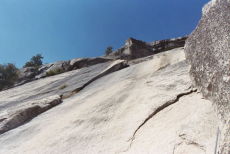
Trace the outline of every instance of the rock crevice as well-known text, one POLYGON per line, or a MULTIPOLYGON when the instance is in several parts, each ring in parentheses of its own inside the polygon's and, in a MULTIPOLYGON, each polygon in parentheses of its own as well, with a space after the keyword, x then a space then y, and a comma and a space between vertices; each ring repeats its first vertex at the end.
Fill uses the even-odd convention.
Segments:
POLYGON ((190 89, 186 92, 179 94, 173 99, 167 102, 155 109, 153 113, 152 113, 142 122, 134 132, 132 136, 129 140, 130 144, 128 149, 123 152, 125 152, 129 150, 131 148, 136 136, 136 135, 141 128, 151 119, 157 114, 171 105, 175 104, 176 103, 183 97, 187 95, 189 95, 197 91, 196 89, 188 88, 190 89))

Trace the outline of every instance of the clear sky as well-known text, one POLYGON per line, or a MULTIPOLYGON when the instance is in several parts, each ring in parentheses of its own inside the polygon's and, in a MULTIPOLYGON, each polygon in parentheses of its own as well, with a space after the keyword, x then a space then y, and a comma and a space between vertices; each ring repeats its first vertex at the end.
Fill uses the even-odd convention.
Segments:
POLYGON ((45 58, 44 60, 46 63, 61 60, 66 60, 78 57, 91 57, 103 55, 106 47, 110 45, 116 48, 121 47, 126 39, 130 37, 150 42, 151 41, 181 36, 189 34, 196 26, 201 16, 201 8, 209 0, 0 0, 0 64, 11 62, 16 64, 19 68, 34 55, 41 52, 45 58))

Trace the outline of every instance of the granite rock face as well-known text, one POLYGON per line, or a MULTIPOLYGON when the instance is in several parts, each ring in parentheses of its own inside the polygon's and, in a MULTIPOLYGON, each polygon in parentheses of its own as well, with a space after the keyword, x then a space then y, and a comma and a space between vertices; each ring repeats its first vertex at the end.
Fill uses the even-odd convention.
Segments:
POLYGON ((49 97, 55 95, 70 95, 82 89, 87 85, 99 78, 110 73, 117 71, 126 67, 127 67, 127 65, 125 61, 121 60, 116 60, 118 61, 109 62, 95 65, 90 67, 86 67, 78 70, 71 71, 61 74, 49 77, 34 81, 30 82, 29 83, 0 92, 0 112, 2 112, 10 107, 16 107, 19 105, 23 104, 25 102, 33 100, 38 100, 49 97))
POLYGON ((0 92, 0 134, 4 133, 23 124, 49 109, 61 103, 61 99, 69 97, 77 93, 94 81, 104 76, 114 72, 122 69, 128 66, 126 62, 122 60, 110 61, 112 62, 103 63, 87 67, 57 75, 53 76, 30 82, 26 84, 19 86, 0 92))
MULTIPOLYGON (((0 113, 4 113, 6 110, 13 111, 17 114, 18 109, 17 105, 31 108, 27 101, 22 101, 16 102, 19 100, 30 99, 33 103, 39 93, 39 99, 35 102, 40 104, 42 99, 48 97, 46 93, 52 94, 49 90, 54 90, 55 94, 60 92, 55 89, 64 84, 69 84, 63 90, 84 85, 84 88, 74 95, 63 100, 61 104, 35 117, 30 121, 25 124, 11 130, 0 135, 0 154, 12 154, 16 153, 31 154, 47 154, 52 153, 59 154, 68 154, 72 153, 85 154, 177 154, 209 154, 214 153, 217 125, 218 120, 212 106, 211 102, 205 99, 192 87, 192 83, 189 77, 189 65, 185 63, 185 57, 183 48, 175 49, 154 55, 151 59, 147 58, 141 60, 142 62, 112 73, 112 69, 119 68, 121 61, 108 62, 99 64, 31 82, 21 86, 1 92, 0 96, 6 102, 0 102, 4 106, 0 106, 0 113), (85 77, 91 80, 90 84, 86 84, 85 77), (94 79, 96 72, 101 73, 94 79), (14 105, 10 105, 9 100, 14 105), (106 72, 110 74, 105 76, 106 72)), ((12 114, 8 114, 9 121, 12 114)))
POLYGON ((194 83, 203 94, 205 97, 214 102, 214 104, 222 121, 221 133, 221 137, 219 153, 224 154, 229 154, 230 150, 230 84, 230 0, 211 0, 203 9, 203 15, 200 21, 198 26, 188 39, 185 47, 186 55, 187 59, 191 66, 190 74, 194 83))

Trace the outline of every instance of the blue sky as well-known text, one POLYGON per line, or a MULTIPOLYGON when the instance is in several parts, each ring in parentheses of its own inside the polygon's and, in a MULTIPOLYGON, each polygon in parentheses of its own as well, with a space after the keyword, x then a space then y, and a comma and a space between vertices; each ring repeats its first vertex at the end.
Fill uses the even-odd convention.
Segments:
POLYGON ((150 41, 181 36, 189 34, 196 26, 201 16, 201 9, 208 0, 0 0, 0 64, 10 62, 16 64, 19 68, 34 55, 40 52, 45 57, 44 62, 46 63, 61 60, 66 60, 78 57, 91 57, 103 55, 106 47, 110 45, 116 48, 121 47, 126 39, 131 37, 150 42, 150 41))

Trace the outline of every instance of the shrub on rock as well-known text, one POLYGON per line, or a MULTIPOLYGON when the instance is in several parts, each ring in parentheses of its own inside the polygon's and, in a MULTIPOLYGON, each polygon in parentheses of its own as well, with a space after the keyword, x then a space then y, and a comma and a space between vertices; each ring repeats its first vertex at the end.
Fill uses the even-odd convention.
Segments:
POLYGON ((106 48, 108 49, 105 50, 105 55, 107 56, 113 52, 113 48, 114 47, 110 46, 106 48))
POLYGON ((13 85, 15 85, 13 84, 17 81, 18 77, 18 70, 14 64, 9 63, 5 65, 1 65, 0 63, 0 90, 4 90, 2 89, 7 88, 13 85))
POLYGON ((36 54, 38 55, 33 56, 30 61, 26 62, 26 65, 25 63, 24 68, 27 67, 38 67, 42 65, 43 64, 42 60, 44 57, 40 54, 36 54))

